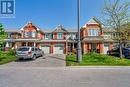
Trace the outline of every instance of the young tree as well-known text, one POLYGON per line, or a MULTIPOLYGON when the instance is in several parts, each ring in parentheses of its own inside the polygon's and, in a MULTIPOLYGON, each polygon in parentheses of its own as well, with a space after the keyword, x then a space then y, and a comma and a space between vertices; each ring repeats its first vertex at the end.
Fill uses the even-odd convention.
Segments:
POLYGON ((102 11, 104 19, 105 20, 108 27, 116 30, 119 34, 119 38, 116 39, 119 41, 120 54, 120 58, 121 58, 123 57, 122 52, 122 40, 123 42, 124 38, 128 38, 125 36, 129 36, 124 33, 128 33, 128 29, 129 30, 127 26, 127 28, 121 27, 125 25, 126 27, 128 23, 129 25, 130 19, 130 2, 122 2, 119 0, 105 0, 104 3, 104 7, 103 5, 102 11))
POLYGON ((0 22, 0 49, 1 51, 4 44, 3 39, 7 38, 7 35, 4 29, 2 24, 0 22))

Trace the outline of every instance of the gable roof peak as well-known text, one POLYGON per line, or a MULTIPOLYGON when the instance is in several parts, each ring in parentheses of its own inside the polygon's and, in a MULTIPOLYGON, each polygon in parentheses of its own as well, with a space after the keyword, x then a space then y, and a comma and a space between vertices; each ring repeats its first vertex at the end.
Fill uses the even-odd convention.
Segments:
POLYGON ((99 24, 99 22, 96 17, 92 17, 87 23, 88 24, 99 24))
POLYGON ((65 28, 62 26, 64 25, 58 25, 56 29, 60 29, 60 30, 65 28))
POLYGON ((30 21, 28 21, 28 24, 33 23, 30 21))
POLYGON ((54 31, 52 32, 67 32, 67 30, 62 26, 64 25, 58 25, 54 31))
POLYGON ((32 22, 30 21, 28 21, 26 26, 34 26, 32 22))
POLYGON ((30 21, 29 21, 20 29, 21 31, 25 29, 24 28, 28 26, 32 26, 32 27, 37 29, 39 32, 40 28, 38 27, 30 21))

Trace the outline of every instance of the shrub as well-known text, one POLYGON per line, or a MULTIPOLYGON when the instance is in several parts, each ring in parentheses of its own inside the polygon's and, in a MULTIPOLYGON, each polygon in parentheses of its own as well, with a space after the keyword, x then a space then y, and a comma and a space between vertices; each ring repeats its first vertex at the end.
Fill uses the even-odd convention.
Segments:
POLYGON ((8 55, 15 55, 15 50, 11 49, 10 49, 7 54, 8 55))
POLYGON ((0 55, 4 54, 2 53, 4 52, 0 51, 0 55))
POLYGON ((0 51, 0 65, 3 64, 13 61, 17 60, 16 59, 15 54, 15 50, 10 49, 7 53, 7 50, 6 52, 2 51, 0 51))

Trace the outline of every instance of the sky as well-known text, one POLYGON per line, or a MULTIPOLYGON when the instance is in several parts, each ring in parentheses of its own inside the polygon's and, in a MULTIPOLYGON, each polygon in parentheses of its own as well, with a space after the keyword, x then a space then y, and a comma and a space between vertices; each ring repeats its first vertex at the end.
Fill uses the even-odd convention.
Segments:
MULTIPOLYGON (((15 18, 0 18, 0 22, 3 24, 5 29, 18 29, 22 27, 29 21, 30 21, 39 27, 44 30, 45 29, 52 29, 56 27, 58 25, 62 25, 66 28, 76 29, 77 27, 77 0, 15 0, 15 18)), ((81 0, 81 5, 80 22, 80 26, 83 26, 90 18, 95 17, 100 18, 101 16, 101 8, 103 4, 104 0, 81 0)))

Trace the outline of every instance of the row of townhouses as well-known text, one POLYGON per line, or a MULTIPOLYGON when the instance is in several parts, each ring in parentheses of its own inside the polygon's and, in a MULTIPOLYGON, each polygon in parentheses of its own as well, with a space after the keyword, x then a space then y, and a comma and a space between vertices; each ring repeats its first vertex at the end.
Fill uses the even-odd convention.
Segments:
MULTIPOLYGON (((77 46, 77 30, 66 29, 62 26, 61 25, 57 26, 54 30, 47 30, 41 29, 32 23, 30 22, 27 23, 27 24, 20 29, 16 31, 16 28, 15 30, 11 30, 7 29, 6 31, 8 35, 8 38, 4 40, 6 43, 6 48, 10 48, 17 49, 18 47, 25 46, 34 46, 38 47, 44 51, 44 53, 49 54, 67 54, 76 50, 77 46)), ((104 54, 108 53, 106 52, 114 47, 113 46, 117 44, 117 42, 114 38, 118 36, 118 33, 111 29, 107 29, 102 25, 100 21, 95 18, 92 18, 82 27, 80 31, 81 35, 81 41, 82 53, 86 53, 95 51, 95 52, 104 54)))

